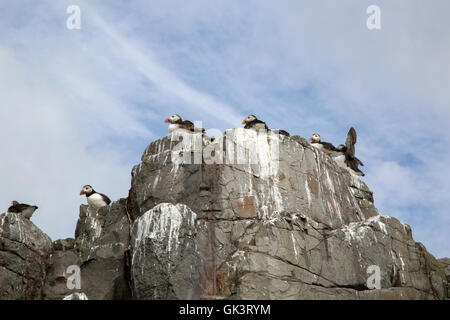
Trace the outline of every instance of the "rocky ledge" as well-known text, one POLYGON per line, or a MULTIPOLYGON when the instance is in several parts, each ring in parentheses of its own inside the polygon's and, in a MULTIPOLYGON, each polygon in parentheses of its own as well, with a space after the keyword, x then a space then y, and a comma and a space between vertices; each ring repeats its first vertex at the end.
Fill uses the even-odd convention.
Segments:
POLYGON ((365 183, 338 167, 330 157, 313 148, 300 136, 259 135, 250 130, 232 129, 212 142, 197 134, 184 135, 182 141, 169 136, 152 142, 145 151, 139 164, 133 167, 130 194, 95 213, 82 204, 74 239, 58 240, 52 243, 46 235, 23 217, 8 213, 0 215, 0 298, 5 299, 446 299, 448 295, 449 258, 436 260, 423 245, 413 240, 411 228, 392 217, 379 214, 375 206, 372 192, 365 183), (67 271, 70 266, 79 267, 79 285, 71 286, 73 273, 67 271))

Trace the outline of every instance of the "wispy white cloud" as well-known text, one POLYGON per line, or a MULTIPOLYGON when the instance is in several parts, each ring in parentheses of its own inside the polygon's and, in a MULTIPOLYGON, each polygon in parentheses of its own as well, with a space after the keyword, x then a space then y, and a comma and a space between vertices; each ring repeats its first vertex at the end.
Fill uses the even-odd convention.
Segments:
POLYGON ((117 32, 111 25, 107 23, 99 16, 95 16, 93 20, 105 34, 111 38, 122 52, 123 57, 131 63, 155 85, 166 93, 179 98, 186 103, 192 108, 199 110, 207 116, 215 118, 231 125, 239 123, 243 116, 238 113, 231 107, 207 94, 197 90, 191 87, 183 81, 174 73, 160 65, 156 60, 152 52, 148 49, 144 52, 136 47, 117 32))

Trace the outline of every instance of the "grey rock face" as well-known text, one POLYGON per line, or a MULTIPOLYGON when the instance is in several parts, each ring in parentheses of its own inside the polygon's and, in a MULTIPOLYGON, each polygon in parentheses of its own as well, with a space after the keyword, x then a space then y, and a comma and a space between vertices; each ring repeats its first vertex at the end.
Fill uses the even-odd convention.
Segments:
POLYGON ((0 215, 0 299, 8 299, 12 300, 23 299, 40 299, 42 296, 42 290, 47 266, 52 244, 50 238, 30 221, 20 214, 12 213, 4 213, 0 215))
POLYGON ((108 206, 101 208, 98 213, 86 205, 80 205, 80 217, 78 221, 75 236, 75 249, 79 259, 79 264, 81 271, 81 289, 91 300, 104 299, 130 299, 130 294, 129 279, 127 267, 128 261, 127 262, 130 231, 130 226, 126 211, 126 202, 124 198, 108 206))
POLYGON ((341 168, 328 156, 311 147, 306 140, 298 136, 258 135, 254 130, 232 129, 212 142, 196 134, 186 134, 181 140, 165 137, 151 143, 144 152, 141 163, 133 168, 130 195, 96 211, 82 204, 74 239, 61 239, 53 242, 31 222, 20 215, 9 213, 0 215, 0 299, 49 299, 54 300, 109 299, 445 299, 448 295, 449 259, 436 260, 423 245, 413 240, 411 228, 392 217, 378 214, 372 192, 365 183, 341 168), (80 287, 70 289, 67 284, 73 274, 67 270, 70 266, 80 267, 80 287))
POLYGON ((75 249, 75 240, 71 238, 59 239, 52 243, 52 252, 49 258, 49 265, 47 269, 45 283, 43 291, 43 300, 59 300, 63 299, 67 296, 77 293, 81 289, 73 288, 73 276, 75 276, 73 266, 78 267, 81 263, 81 259, 75 249))
MULTIPOLYGON (((363 182, 342 171, 331 158, 311 147, 307 147, 287 137, 270 134, 260 137, 253 130, 234 129, 226 131, 226 137, 216 139, 211 145, 221 150, 225 149, 223 164, 181 164, 174 162, 175 154, 172 150, 178 145, 168 137, 155 141, 145 150, 141 163, 133 168, 129 204, 130 212, 133 220, 160 202, 182 203, 188 206, 202 217, 212 213, 217 219, 242 218, 250 218, 254 217, 266 219, 281 213, 285 215, 302 213, 334 229, 350 222, 359 221, 377 214, 373 201, 372 192, 363 182)), ((195 160, 194 150, 187 150, 185 154, 191 151, 193 160, 195 160)))
MULTIPOLYGON (((216 298, 239 299, 441 299, 445 297, 445 280, 440 266, 421 244, 414 242, 409 226, 392 217, 379 215, 374 205, 372 192, 362 181, 339 168, 330 157, 309 146, 303 138, 271 135, 258 137, 253 130, 228 129, 225 138, 217 138, 203 154, 203 161, 186 164, 178 161, 180 155, 186 159, 198 159, 198 150, 186 148, 180 153, 174 153, 180 145, 166 137, 151 143, 142 156, 142 162, 132 169, 132 182, 128 202, 130 215, 134 221, 132 236, 132 282, 134 297, 140 299, 191 299, 216 298), (376 287, 370 281, 373 268, 378 268, 380 276, 376 287), (204 164, 219 154, 224 149, 222 160, 215 164, 204 164), (237 153, 244 156, 237 160, 237 153)), ((184 141, 196 139, 193 135, 184 141)))
POLYGON ((438 259, 438 260, 447 276, 450 276, 450 258, 440 258, 442 259, 438 259))
POLYGON ((443 270, 445 273, 447 280, 447 299, 450 299, 450 258, 440 258, 442 259, 438 259, 438 261, 443 269, 443 270))
POLYGON ((133 249, 131 274, 133 287, 133 298, 138 299, 148 298, 157 299, 175 299, 185 298, 189 299, 200 298, 203 288, 199 288, 202 264, 200 250, 195 241, 197 231, 196 214, 186 206, 181 204, 176 205, 161 203, 134 221, 131 241, 133 249))
POLYGON ((60 247, 60 242, 55 240, 53 249, 49 259, 49 266, 47 269, 46 279, 43 292, 43 300, 60 300, 69 295, 81 290, 67 286, 70 281, 70 277, 73 275, 74 271, 70 269, 70 266, 79 266, 81 261, 72 243, 72 248, 60 247))

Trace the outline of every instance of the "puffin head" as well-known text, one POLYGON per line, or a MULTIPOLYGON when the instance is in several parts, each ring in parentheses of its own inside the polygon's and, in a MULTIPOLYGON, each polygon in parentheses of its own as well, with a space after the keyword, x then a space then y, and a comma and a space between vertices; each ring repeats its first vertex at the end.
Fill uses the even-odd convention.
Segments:
POLYGON ((250 115, 248 116, 244 119, 242 120, 242 124, 244 124, 244 125, 253 121, 257 120, 257 117, 254 115, 250 115))
POLYGON ((169 123, 173 124, 176 123, 181 122, 182 119, 181 118, 178 114, 174 114, 169 117, 165 119, 165 123, 169 123))
POLYGON ((14 200, 11 202, 11 206, 18 205, 19 203, 19 202, 14 200))
POLYGON ((312 143, 316 143, 320 142, 321 139, 319 134, 315 133, 313 134, 312 134, 310 138, 309 138, 312 143))
POLYGON ((85 185, 85 187, 84 185, 80 192, 80 195, 86 194, 88 196, 94 192, 93 187, 89 185, 85 185))

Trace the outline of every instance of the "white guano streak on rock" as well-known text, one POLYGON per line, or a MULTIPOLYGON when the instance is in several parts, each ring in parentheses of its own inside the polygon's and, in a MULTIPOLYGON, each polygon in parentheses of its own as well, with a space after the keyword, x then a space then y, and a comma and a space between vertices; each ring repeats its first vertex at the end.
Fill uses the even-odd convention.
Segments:
POLYGON ((321 160, 319 159, 320 155, 319 153, 320 151, 316 148, 313 147, 313 152, 315 157, 316 163, 317 175, 317 179, 320 180, 321 172, 321 165, 320 167, 321 160))
POLYGON ((25 233, 23 232, 21 219, 16 219, 17 224, 19 232, 19 241, 23 243, 25 243, 25 233))
POLYGON ((356 200, 352 190, 351 187, 348 187, 348 192, 349 190, 351 200, 353 204, 353 205, 358 212, 361 218, 361 220, 365 218, 363 213, 356 200))
POLYGON ((291 231, 291 237, 293 245, 294 252, 295 254, 296 262, 298 262, 298 252, 296 246, 296 242, 293 234, 291 231))
POLYGON ((5 215, 1 217, 0 224, 0 237, 3 237, 3 226, 5 221, 6 213, 5 214, 5 215))
MULTIPOLYGON (((276 135, 258 134, 256 148, 257 148, 259 164, 260 164, 260 177, 263 179, 268 180, 272 179, 273 184, 269 187, 269 191, 270 199, 274 200, 275 210, 272 211, 276 211, 279 213, 283 211, 283 200, 278 186, 279 182, 279 137, 276 135)), ((265 218, 270 218, 268 217, 262 217, 265 218)))
POLYGON ((159 181, 160 175, 160 170, 158 170, 158 172, 155 178, 153 183, 152 190, 155 190, 159 181))
POLYGON ((332 192, 335 193, 335 191, 333 183, 331 180, 328 169, 326 169, 325 172, 326 172, 327 180, 329 186, 332 192))
MULTIPOLYGON (((134 247, 141 251, 143 250, 145 255, 145 243, 147 239, 161 243, 167 240, 167 255, 169 263, 168 267, 170 268, 171 255, 174 249, 176 255, 177 253, 179 241, 179 233, 181 225, 183 221, 183 217, 187 212, 187 208, 182 205, 175 206, 169 203, 162 203, 148 211, 136 220, 137 228, 134 247)), ((188 222, 191 226, 195 226, 196 217, 195 213, 191 211, 191 218, 188 222)), ((164 252, 154 252, 158 255, 164 255, 164 252)), ((134 260, 136 252, 133 253, 133 260, 134 260)))
POLYGON ((311 194, 311 190, 309 188, 308 182, 306 178, 305 181, 305 187, 307 195, 308 203, 308 207, 311 208, 311 202, 312 204, 311 199, 312 201, 311 194))
POLYGON ((247 164, 250 186, 253 187, 251 180, 254 174, 266 182, 255 186, 261 190, 259 197, 255 197, 256 207, 260 208, 262 212, 260 218, 265 219, 269 219, 269 208, 272 208, 272 212, 283 212, 283 200, 278 186, 279 182, 279 135, 269 134, 265 132, 257 132, 253 130, 239 128, 234 130, 232 137, 236 146, 237 154, 237 164, 247 164), (258 166, 256 172, 254 172, 254 166, 258 166), (246 159, 241 159, 244 154, 246 159), (249 152, 241 152, 246 149, 249 152))
POLYGON ((387 229, 386 224, 379 220, 383 217, 387 217, 388 216, 378 215, 376 216, 371 217, 365 221, 369 222, 368 223, 372 222, 377 223, 380 228, 381 231, 386 235, 388 235, 388 233, 387 229))
POLYGON ((246 253, 242 250, 237 250, 237 251, 233 253, 231 257, 233 258, 233 259, 237 257, 238 259, 242 259, 244 260, 246 259, 245 254, 246 253))
POLYGON ((400 272, 401 280, 402 280, 402 284, 405 284, 406 283, 405 274, 404 275, 405 269, 405 264, 402 258, 400 253, 398 254, 401 264, 401 270, 404 272, 400 272))
POLYGON ((350 245, 351 243, 351 239, 353 239, 359 242, 365 237, 367 232, 371 229, 370 227, 366 225, 362 225, 358 222, 354 222, 347 225, 340 229, 344 232, 346 240, 350 245))
POLYGON ((328 184, 331 192, 331 199, 336 210, 338 215, 339 220, 343 223, 344 221, 342 217, 341 207, 340 206, 340 202, 336 200, 335 190, 334 185, 330 177, 329 171, 327 167, 325 170, 326 178, 328 184))
POLYGON ((89 206, 87 209, 87 217, 91 218, 90 219, 89 226, 94 232, 94 233, 90 242, 92 241, 92 242, 99 238, 101 234, 102 230, 102 227, 100 222, 97 218, 97 213, 95 212, 96 213, 91 212, 91 210, 89 206))

